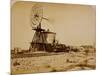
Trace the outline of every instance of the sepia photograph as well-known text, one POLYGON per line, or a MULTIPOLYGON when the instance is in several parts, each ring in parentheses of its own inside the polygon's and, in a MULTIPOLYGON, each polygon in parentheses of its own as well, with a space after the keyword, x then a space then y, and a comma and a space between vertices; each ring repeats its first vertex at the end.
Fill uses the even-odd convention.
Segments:
POLYGON ((17 1, 12 0, 11 3, 11 75, 22 74, 31 74, 38 73, 57 72, 65 72, 72 71, 91 70, 95 70, 96 68, 96 6, 94 5, 71 4, 63 3, 53 3, 45 2, 25 1, 17 1))

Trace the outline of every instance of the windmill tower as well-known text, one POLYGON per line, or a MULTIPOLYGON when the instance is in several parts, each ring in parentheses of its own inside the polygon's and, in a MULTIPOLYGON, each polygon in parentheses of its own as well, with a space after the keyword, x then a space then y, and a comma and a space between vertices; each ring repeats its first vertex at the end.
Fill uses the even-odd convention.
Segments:
POLYGON ((32 30, 36 31, 35 32, 31 43, 30 44, 29 51, 33 52, 36 51, 43 51, 52 50, 52 46, 51 43, 54 43, 55 37, 55 33, 53 32, 51 32, 48 30, 43 29, 41 25, 42 20, 48 20, 48 19, 43 17, 43 9, 41 5, 37 4, 32 7, 31 20, 31 24, 32 30), (48 34, 49 36, 49 34, 53 35, 52 40, 51 38, 52 42, 50 43, 49 43, 47 38, 49 38, 48 34))

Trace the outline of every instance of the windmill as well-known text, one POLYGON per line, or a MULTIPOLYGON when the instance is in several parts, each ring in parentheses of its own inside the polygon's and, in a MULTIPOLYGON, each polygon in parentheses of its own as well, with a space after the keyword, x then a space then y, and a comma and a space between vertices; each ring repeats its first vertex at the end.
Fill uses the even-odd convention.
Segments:
POLYGON ((53 48, 52 44, 54 44, 55 40, 55 34, 57 33, 51 32, 50 33, 49 29, 47 30, 42 28, 41 24, 42 20, 49 20, 46 18, 44 18, 43 13, 43 9, 41 5, 37 4, 32 7, 31 18, 31 24, 32 30, 36 31, 35 32, 31 43, 30 44, 29 51, 33 51, 31 52, 38 51, 48 51, 52 50, 52 46, 53 48), (52 35, 52 39, 49 40, 51 40, 50 44, 48 41, 49 35, 52 35))

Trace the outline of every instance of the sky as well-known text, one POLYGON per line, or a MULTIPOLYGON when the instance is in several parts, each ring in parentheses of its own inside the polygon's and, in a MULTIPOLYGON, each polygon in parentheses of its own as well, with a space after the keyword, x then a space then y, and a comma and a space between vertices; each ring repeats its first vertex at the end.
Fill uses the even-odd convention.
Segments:
MULTIPOLYGON (((56 39, 60 41, 58 42, 61 43, 68 45, 76 45, 74 46, 83 45, 93 45, 94 42, 95 44, 96 38, 96 9, 94 5, 86 5, 68 4, 64 4, 46 3, 40 3, 43 7, 43 16, 49 19, 49 21, 42 20, 42 27, 48 29, 49 27, 50 31, 54 31, 56 34, 56 39)), ((32 31, 30 18, 31 14, 32 6, 34 6, 35 2, 31 2, 19 1, 18 2, 14 2, 14 3, 11 7, 11 33, 12 33, 11 37, 12 49, 16 47, 18 47, 24 49, 28 49, 31 41, 34 34, 34 31, 32 31)))

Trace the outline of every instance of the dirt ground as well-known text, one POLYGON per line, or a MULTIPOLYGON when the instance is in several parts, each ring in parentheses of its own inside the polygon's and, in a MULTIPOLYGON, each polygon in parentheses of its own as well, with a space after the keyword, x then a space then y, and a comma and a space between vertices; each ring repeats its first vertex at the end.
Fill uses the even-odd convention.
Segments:
POLYGON ((70 71, 85 70, 92 70, 96 69, 96 55, 95 51, 91 51, 91 49, 87 54, 85 51, 73 52, 68 52, 70 53, 64 52, 66 53, 62 52, 56 55, 44 56, 34 57, 18 58, 11 59, 11 72, 13 75, 17 74, 32 73, 48 72, 53 72, 66 71, 70 71))

